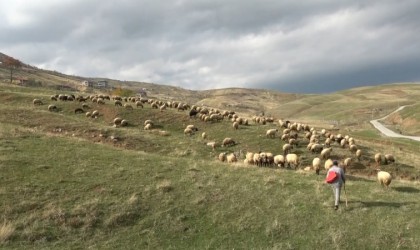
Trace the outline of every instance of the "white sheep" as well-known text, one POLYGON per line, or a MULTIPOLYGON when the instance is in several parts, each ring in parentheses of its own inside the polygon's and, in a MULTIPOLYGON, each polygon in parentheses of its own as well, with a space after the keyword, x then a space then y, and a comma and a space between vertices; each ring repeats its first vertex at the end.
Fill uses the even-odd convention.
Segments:
POLYGON ((253 161, 255 165, 260 166, 261 166, 261 157, 260 153, 254 153, 253 157, 253 161))
POLYGON ((279 167, 284 167, 285 161, 285 159, 283 155, 275 155, 274 158, 274 164, 278 166, 279 167))
POLYGON ((206 132, 203 132, 201 136, 203 140, 207 139, 207 135, 206 132))
POLYGON ((237 143, 231 138, 226 138, 222 141, 222 145, 223 147, 228 146, 233 146, 237 143))
POLYGON ((288 144, 284 144, 282 148, 283 150, 284 155, 288 154, 291 150, 293 147, 292 145, 287 143, 288 144))
POLYGON ((377 153, 376 155, 375 153, 374 159, 377 165, 377 166, 381 165, 382 159, 382 154, 381 153, 377 153))
POLYGON ((43 102, 39 99, 33 99, 33 104, 36 105, 43 105, 43 102))
POLYGON ((244 162, 247 164, 254 164, 254 153, 250 152, 247 152, 245 158, 244 162))
POLYGON ((359 161, 360 161, 362 154, 362 150, 360 149, 359 148, 356 152, 356 156, 358 160, 359 161))
POLYGON ((392 180, 392 178, 391 174, 385 171, 380 171, 382 170, 378 169, 377 177, 378 181, 381 185, 386 187, 387 188, 388 188, 392 180))
POLYGON ((349 148, 350 151, 352 152, 356 152, 358 148, 357 147, 355 144, 351 144, 349 148))
POLYGON ((145 127, 147 124, 151 124, 152 127, 154 124, 152 120, 146 120, 144 123, 145 127))
POLYGON ((333 161, 330 159, 329 159, 325 161, 324 166, 325 170, 329 170, 333 165, 333 161))
POLYGON ((315 171, 318 176, 320 171, 321 165, 321 159, 317 157, 315 158, 314 158, 312 162, 312 166, 315 171))
POLYGON ((389 154, 385 154, 384 156, 385 162, 385 164, 388 164, 390 162, 394 163, 395 161, 395 159, 393 155, 389 154))
POLYGON ((92 111, 91 117, 93 118, 97 118, 99 115, 99 111, 97 110, 93 110, 95 111, 92 111))
POLYGON ((313 153, 320 153, 323 149, 323 145, 315 143, 315 144, 312 145, 310 151, 313 153))
POLYGON ((235 130, 239 129, 239 122, 235 121, 236 122, 233 122, 232 126, 235 130))
POLYGON ((226 159, 227 163, 230 163, 237 162, 237 158, 235 154, 233 153, 232 153, 228 155, 227 154, 226 159))
POLYGON ((144 130, 151 130, 153 125, 150 123, 149 123, 144 126, 144 130))
POLYGON ((196 131, 198 131, 198 129, 195 125, 191 124, 189 125, 187 125, 186 128, 188 128, 195 132, 196 131))
POLYGON ((184 134, 186 135, 190 135, 190 136, 194 134, 194 132, 190 127, 189 129, 188 127, 184 129, 184 134))
POLYGON ((113 121, 114 127, 116 127, 120 125, 121 125, 121 123, 123 119, 119 117, 116 117, 113 121))
POLYGON ((320 154, 321 158, 322 159, 326 159, 330 158, 331 153, 333 149, 331 148, 326 148, 322 150, 320 154))
POLYGON ((276 134, 278 131, 278 129, 270 129, 266 131, 266 136, 269 138, 275 138, 276 134))
POLYGON ((119 124, 123 127, 127 126, 128 125, 128 121, 124 119, 120 121, 122 122, 119 124))
POLYGON ((287 154, 286 157, 286 163, 287 163, 289 168, 292 166, 290 165, 294 165, 294 168, 297 169, 297 167, 298 167, 300 163, 299 158, 297 154, 287 154))
POLYGON ((133 109, 133 108, 130 104, 126 103, 124 105, 125 110, 126 109, 134 110, 133 109))
POLYGON ((348 167, 349 168, 352 162, 352 158, 348 157, 350 158, 345 158, 343 165, 343 169, 345 173, 348 167))
POLYGON ((218 159, 222 162, 226 161, 226 155, 228 155, 224 152, 223 152, 219 154, 218 159))
POLYGON ((48 106, 48 110, 51 111, 58 111, 58 109, 54 104, 53 106, 52 104, 48 106))

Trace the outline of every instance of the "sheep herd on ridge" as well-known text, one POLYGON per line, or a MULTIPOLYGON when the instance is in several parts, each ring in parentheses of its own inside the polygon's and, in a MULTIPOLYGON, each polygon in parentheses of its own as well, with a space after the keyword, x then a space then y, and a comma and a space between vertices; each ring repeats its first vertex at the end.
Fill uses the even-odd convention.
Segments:
MULTIPOLYGON (((302 161, 301 156, 292 151, 296 148, 305 148, 312 157, 311 165, 301 169, 305 171, 313 171, 318 175, 322 169, 322 161, 324 170, 328 170, 332 165, 333 159, 340 160, 340 165, 345 171, 350 168, 353 163, 360 162, 365 155, 354 138, 348 135, 336 134, 331 131, 312 127, 307 124, 280 119, 276 123, 274 117, 254 116, 250 118, 240 117, 236 112, 195 105, 174 101, 162 101, 151 98, 111 96, 98 94, 85 96, 79 95, 58 94, 50 96, 50 103, 47 107, 48 111, 55 112, 60 111, 58 101, 71 101, 81 103, 81 107, 76 108, 73 113, 77 114, 84 113, 86 117, 95 119, 101 115, 98 110, 89 111, 88 101, 100 105, 112 105, 129 110, 137 108, 144 108, 146 104, 160 112, 164 112, 169 108, 187 112, 192 121, 213 122, 219 122, 227 120, 231 122, 233 130, 237 130, 244 126, 250 126, 252 121, 256 126, 269 124, 276 127, 266 130, 265 138, 281 140, 284 144, 277 154, 262 151, 252 152, 242 149, 236 152, 228 149, 240 143, 231 137, 227 137, 220 142, 212 141, 207 141, 209 136, 205 131, 201 133, 202 140, 214 150, 219 147, 227 150, 216 157, 220 162, 242 164, 260 167, 269 167, 298 169, 302 161), (350 156, 340 159, 333 155, 334 148, 348 149, 350 156), (243 158, 242 163, 238 162, 243 158)), ((379 170, 380 164, 395 164, 395 157, 391 154, 376 153, 373 160, 376 164, 378 182, 387 188, 392 181, 392 174, 379 170)), ((183 131, 185 136, 193 136, 200 130, 195 124, 188 124, 183 131)), ((113 127, 124 127, 130 125, 129 121, 121 117, 115 117, 112 122, 113 127)), ((152 120, 145 120, 143 130, 154 130, 154 124, 152 120)), ((42 106, 45 102, 37 98, 32 101, 34 106, 42 106)))

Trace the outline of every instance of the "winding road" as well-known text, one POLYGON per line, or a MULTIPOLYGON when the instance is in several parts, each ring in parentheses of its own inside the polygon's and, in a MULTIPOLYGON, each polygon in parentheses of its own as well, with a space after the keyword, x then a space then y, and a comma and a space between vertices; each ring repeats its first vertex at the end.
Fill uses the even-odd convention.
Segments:
POLYGON ((388 137, 401 138, 412 139, 410 140, 420 141, 420 136, 408 136, 399 134, 387 128, 378 121, 380 121, 385 119, 390 115, 394 113, 398 112, 406 107, 407 105, 399 107, 397 110, 396 110, 392 112, 386 116, 379 119, 371 120, 370 123, 378 130, 383 134, 388 137))

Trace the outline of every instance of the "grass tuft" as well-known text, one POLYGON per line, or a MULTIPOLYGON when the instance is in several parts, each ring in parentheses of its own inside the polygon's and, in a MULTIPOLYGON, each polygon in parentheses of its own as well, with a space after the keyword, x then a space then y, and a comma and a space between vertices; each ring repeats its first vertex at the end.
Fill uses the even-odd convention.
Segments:
POLYGON ((15 228, 12 223, 5 221, 1 224, 0 229, 0 243, 4 243, 5 242, 12 237, 14 232, 15 232, 15 228))

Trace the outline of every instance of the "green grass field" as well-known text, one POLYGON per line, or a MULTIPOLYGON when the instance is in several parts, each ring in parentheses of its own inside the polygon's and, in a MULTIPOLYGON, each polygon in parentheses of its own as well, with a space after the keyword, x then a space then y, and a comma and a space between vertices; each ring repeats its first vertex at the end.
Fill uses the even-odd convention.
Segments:
MULTIPOLYGON (((74 114, 74 109, 81 105, 75 102, 55 102, 60 112, 48 112, 47 107, 52 90, 24 88, 1 85, 0 90, 0 215, 0 248, 10 249, 203 249, 420 249, 420 203, 418 143, 385 139, 368 127, 361 126, 348 131, 344 128, 338 132, 351 134, 366 154, 360 163, 356 163, 350 168, 346 187, 347 207, 343 201, 338 211, 332 210, 333 200, 331 187, 323 183, 325 171, 319 176, 301 169, 310 164, 315 156, 307 151, 305 141, 293 151, 301 156, 302 161, 299 171, 271 167, 257 167, 243 164, 243 153, 238 163, 231 164, 219 162, 216 158, 220 152, 269 151, 279 155, 284 141, 266 138, 265 133, 268 128, 277 128, 278 124, 240 126, 240 130, 234 130, 228 120, 217 123, 206 123, 197 119, 191 121, 186 112, 169 109, 161 112, 147 105, 142 109, 128 110, 116 107, 110 101, 103 105, 87 102, 91 109, 98 109, 101 115, 96 119, 87 118, 82 114, 74 114), (390 150, 398 159, 397 163, 383 166, 396 177, 389 189, 382 188, 375 180, 373 158, 374 152, 390 150), (232 137, 239 143, 233 147, 212 149, 206 145, 207 141, 220 141, 226 137, 232 137), (129 127, 113 128, 112 121, 117 115, 129 121, 129 127), (194 124, 200 129, 196 135, 187 136, 182 132, 187 124, 194 124), (156 124, 154 131, 143 131, 143 121, 151 118, 156 124), (35 98, 43 99, 44 105, 34 106, 31 101, 35 98), (204 141, 199 135, 205 131, 210 138, 204 141)), ((353 155, 347 150, 334 145, 333 157, 340 159, 353 155)), ((311 96, 310 103, 321 101, 311 96)))

